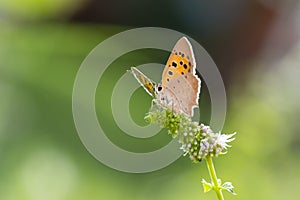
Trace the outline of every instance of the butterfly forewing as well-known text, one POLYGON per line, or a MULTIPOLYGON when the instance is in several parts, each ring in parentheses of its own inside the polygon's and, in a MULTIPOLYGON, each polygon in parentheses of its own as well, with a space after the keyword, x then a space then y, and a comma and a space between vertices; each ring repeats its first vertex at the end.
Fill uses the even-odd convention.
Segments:
POLYGON ((156 85, 154 81, 153 81, 147 77, 140 71, 137 68, 133 67, 132 66, 130 71, 142 86, 152 97, 155 97, 155 85, 156 85))
POLYGON ((183 38, 179 39, 172 50, 172 51, 165 67, 162 78, 162 85, 166 85, 168 81, 172 78, 176 78, 178 76, 185 75, 189 73, 194 74, 195 74, 195 65, 196 65, 192 47, 186 37, 181 37, 183 38))
MULTIPOLYGON (((175 96, 175 98, 173 97, 173 105, 180 105, 177 112, 183 112, 191 116, 193 115, 193 108, 198 106, 198 101, 200 90, 200 79, 196 76, 195 71, 196 64, 194 56, 192 47, 190 43, 186 37, 181 37, 175 45, 171 53, 164 70, 162 77, 162 84, 164 96, 164 99, 171 99, 168 96, 175 96)), ((176 110, 176 106, 172 106, 176 110)))

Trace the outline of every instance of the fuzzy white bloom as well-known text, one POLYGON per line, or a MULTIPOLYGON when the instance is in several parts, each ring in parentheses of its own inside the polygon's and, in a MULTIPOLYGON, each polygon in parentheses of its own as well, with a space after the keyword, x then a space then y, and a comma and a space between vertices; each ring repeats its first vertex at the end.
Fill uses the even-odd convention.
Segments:
POLYGON ((220 145, 221 148, 226 149, 228 148, 226 147, 230 147, 232 146, 228 145, 228 143, 233 141, 234 140, 236 139, 232 137, 237 133, 235 132, 231 134, 221 134, 220 132, 216 134, 217 136, 217 137, 216 141, 218 145, 220 145))

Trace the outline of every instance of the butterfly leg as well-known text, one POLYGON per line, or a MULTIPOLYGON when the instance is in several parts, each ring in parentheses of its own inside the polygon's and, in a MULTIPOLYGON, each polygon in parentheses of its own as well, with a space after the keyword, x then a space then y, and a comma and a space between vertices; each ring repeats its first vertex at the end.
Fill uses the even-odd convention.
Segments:
POLYGON ((156 99, 152 99, 151 103, 151 107, 153 107, 156 103, 157 105, 156 99))
POLYGON ((174 116, 174 102, 172 100, 172 116, 174 116))

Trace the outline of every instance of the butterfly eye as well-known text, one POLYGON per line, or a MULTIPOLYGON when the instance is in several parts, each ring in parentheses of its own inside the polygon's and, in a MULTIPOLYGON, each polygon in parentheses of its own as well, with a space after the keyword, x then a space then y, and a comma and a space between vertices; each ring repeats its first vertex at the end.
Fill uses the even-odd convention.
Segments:
POLYGON ((163 89, 162 88, 161 86, 158 86, 157 89, 159 92, 163 89))

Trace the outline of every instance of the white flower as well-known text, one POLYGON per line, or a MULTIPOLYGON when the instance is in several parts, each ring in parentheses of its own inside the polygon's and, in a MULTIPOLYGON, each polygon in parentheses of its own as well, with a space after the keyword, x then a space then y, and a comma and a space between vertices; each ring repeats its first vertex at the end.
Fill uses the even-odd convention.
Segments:
POLYGON ((235 141, 235 138, 231 138, 236 134, 236 132, 231 134, 225 135, 227 134, 221 134, 220 132, 218 133, 217 134, 217 140, 216 138, 217 144, 221 146, 221 148, 226 149, 228 148, 226 147, 232 147, 226 143, 228 143, 233 141, 234 139, 235 141))

